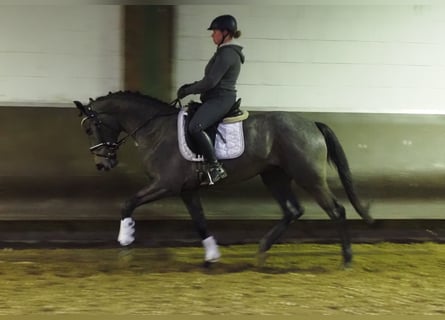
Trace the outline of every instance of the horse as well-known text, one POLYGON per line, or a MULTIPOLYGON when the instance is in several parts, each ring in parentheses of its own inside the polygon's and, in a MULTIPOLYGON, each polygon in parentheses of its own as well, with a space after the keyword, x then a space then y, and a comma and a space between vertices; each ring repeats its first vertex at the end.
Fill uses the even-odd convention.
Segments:
MULTIPOLYGON (((353 207, 366 223, 372 224, 374 220, 369 212, 369 204, 363 204, 358 197, 344 150, 332 129, 324 123, 309 120, 294 112, 270 111, 252 111, 243 124, 245 147, 244 153, 236 159, 224 160, 221 162, 229 175, 217 184, 234 184, 260 175, 262 181, 281 208, 283 218, 260 240, 258 253, 263 256, 282 235, 289 225, 301 217, 305 212, 292 188, 293 182, 310 194, 335 224, 339 235, 344 266, 350 266, 353 257, 349 232, 347 227, 345 209, 339 202, 329 188, 327 181, 327 167, 330 162, 336 168, 346 194, 353 207)), ((118 238, 121 245, 126 246, 134 241, 135 221, 132 216, 134 210, 140 206, 168 196, 179 196, 184 203, 205 249, 204 263, 210 264, 219 260, 221 256, 216 240, 208 230, 199 192, 203 187, 196 172, 199 164, 184 159, 178 149, 178 130, 177 126, 178 108, 172 104, 137 92, 117 91, 94 99, 90 98, 89 103, 85 105, 78 101, 73 101, 83 117, 81 124, 89 138, 94 161, 98 170, 108 171, 118 164, 117 153, 119 146, 128 138, 133 138, 142 156, 143 165, 148 178, 148 184, 138 192, 124 202, 121 211, 121 225, 118 238), (118 139, 122 132, 126 133, 125 137, 118 139)))

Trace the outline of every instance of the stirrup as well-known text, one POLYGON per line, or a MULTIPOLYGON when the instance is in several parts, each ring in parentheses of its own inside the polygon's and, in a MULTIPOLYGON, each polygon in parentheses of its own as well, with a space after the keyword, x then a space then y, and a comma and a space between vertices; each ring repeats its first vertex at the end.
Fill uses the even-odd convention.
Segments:
POLYGON ((213 185, 220 180, 221 180, 227 177, 227 173, 226 172, 220 163, 216 163, 218 164, 211 164, 207 172, 208 177, 209 181, 209 185, 213 185))

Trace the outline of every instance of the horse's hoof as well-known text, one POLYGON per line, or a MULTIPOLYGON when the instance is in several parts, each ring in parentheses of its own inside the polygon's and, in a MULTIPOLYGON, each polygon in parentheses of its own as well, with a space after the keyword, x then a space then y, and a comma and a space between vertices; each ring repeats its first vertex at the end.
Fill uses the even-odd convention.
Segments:
POLYGON ((209 269, 215 264, 215 262, 209 261, 204 261, 203 266, 204 268, 209 269))
POLYGON ((259 267, 263 267, 265 265, 267 257, 267 253, 263 251, 259 251, 257 255, 257 262, 259 267))
POLYGON ((259 243, 259 245, 258 252, 260 253, 264 253, 269 250, 271 246, 269 245, 267 240, 265 239, 261 239, 259 243))
POLYGON ((131 262, 133 262, 132 261, 134 257, 134 249, 131 247, 120 247, 118 253, 118 259, 119 263, 127 264, 131 262))

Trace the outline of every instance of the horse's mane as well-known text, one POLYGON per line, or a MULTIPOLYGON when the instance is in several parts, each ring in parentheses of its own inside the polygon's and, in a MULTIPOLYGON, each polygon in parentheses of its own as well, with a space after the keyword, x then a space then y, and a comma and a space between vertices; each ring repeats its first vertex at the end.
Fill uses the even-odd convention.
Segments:
POLYGON ((152 105, 161 108, 169 107, 173 108, 171 104, 154 97, 147 95, 141 93, 137 91, 117 91, 115 92, 110 92, 106 95, 98 97, 95 99, 90 98, 90 103, 96 102, 100 102, 105 100, 112 99, 116 98, 129 100, 140 103, 152 105))

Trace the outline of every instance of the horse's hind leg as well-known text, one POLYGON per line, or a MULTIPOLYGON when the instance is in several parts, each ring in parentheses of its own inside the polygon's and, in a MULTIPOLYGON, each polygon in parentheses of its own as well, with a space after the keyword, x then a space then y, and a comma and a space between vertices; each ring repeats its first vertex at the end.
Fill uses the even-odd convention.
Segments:
POLYGON ((283 214, 283 218, 260 240, 259 253, 262 254, 269 250, 274 243, 278 240, 288 227, 288 225, 300 217, 304 211, 300 205, 291 187, 292 178, 287 175, 281 168, 275 167, 262 173, 261 176, 262 180, 281 207, 283 214))
POLYGON ((331 192, 326 184, 324 184, 320 187, 316 188, 305 188, 315 198, 317 202, 325 211, 331 219, 331 220, 335 222, 339 235, 341 242, 343 259, 345 267, 349 266, 352 261, 352 253, 350 237, 347 225, 345 209, 342 205, 340 205, 331 192))

